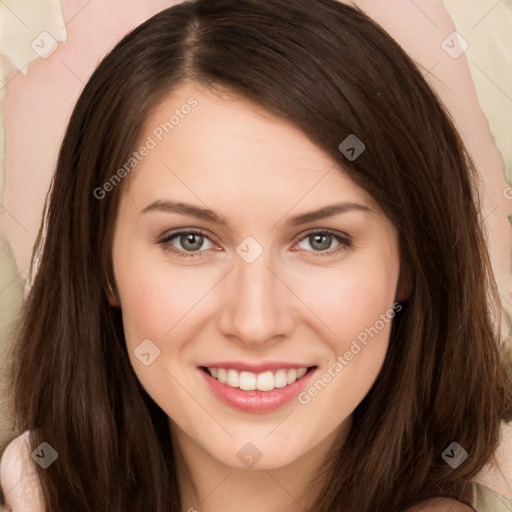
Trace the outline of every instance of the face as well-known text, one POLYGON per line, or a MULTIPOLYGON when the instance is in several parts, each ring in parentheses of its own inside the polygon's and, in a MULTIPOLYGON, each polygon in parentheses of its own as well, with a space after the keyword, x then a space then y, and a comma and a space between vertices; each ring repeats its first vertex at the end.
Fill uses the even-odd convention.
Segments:
POLYGON ((365 191, 350 180, 341 168, 294 126, 275 117, 250 102, 188 82, 171 92, 149 116, 138 147, 137 162, 127 180, 121 197, 113 245, 113 262, 117 291, 110 301, 121 308, 128 351, 134 370, 143 387, 169 417, 172 430, 182 448, 188 446, 230 467, 250 467, 255 456, 258 469, 284 467, 319 446, 349 424, 352 412, 369 391, 381 368, 387 349, 392 319, 397 310, 396 298, 399 270, 397 231, 365 191))

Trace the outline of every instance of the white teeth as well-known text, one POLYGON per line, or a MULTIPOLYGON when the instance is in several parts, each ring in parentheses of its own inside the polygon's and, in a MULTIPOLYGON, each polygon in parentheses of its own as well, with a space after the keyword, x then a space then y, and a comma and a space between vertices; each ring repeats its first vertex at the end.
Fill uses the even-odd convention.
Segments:
POLYGON ((257 378, 256 389, 263 391, 269 391, 274 389, 274 374, 270 371, 258 374, 257 378))
POLYGON ((233 369, 225 370, 227 369, 210 367, 207 369, 211 376, 231 387, 238 388, 245 390, 252 390, 269 391, 277 388, 281 388, 294 382, 305 375, 307 371, 307 367, 296 369, 280 369, 274 372, 268 371, 258 374, 246 371, 239 372, 233 369))
POLYGON ((289 369, 287 373, 287 380, 288 384, 290 384, 294 382, 297 378, 297 373, 296 369, 289 369))
POLYGON ((225 383, 227 382, 227 372, 225 369, 219 368, 218 370, 218 374, 217 378, 220 382, 225 383))
POLYGON ((287 379, 287 371, 284 369, 280 369, 275 373, 274 378, 274 385, 276 388, 280 388, 285 386, 288 384, 287 379))
POLYGON ((230 368, 227 372, 227 377, 226 384, 227 384, 232 387, 238 387, 239 383, 239 377, 238 372, 230 368))
POLYGON ((240 389, 245 390, 255 390, 256 388, 256 375, 250 372, 242 371, 240 374, 239 381, 239 385, 240 389))

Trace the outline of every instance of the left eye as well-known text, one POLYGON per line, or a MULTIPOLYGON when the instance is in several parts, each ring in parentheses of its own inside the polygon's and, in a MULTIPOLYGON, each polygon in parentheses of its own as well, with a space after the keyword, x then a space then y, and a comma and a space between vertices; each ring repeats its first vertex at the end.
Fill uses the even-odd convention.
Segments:
MULTIPOLYGON (((205 233, 198 231, 181 231, 167 236, 159 242, 166 249, 182 257, 192 257, 201 255, 202 249, 206 250, 216 247, 205 233), (176 238, 181 247, 177 247, 173 242, 176 238), (204 247, 205 242, 209 243, 210 247, 204 247)), ((328 255, 347 248, 351 246, 351 241, 346 235, 344 236, 327 231, 318 231, 307 234, 298 240, 298 244, 308 241, 313 250, 305 249, 309 252, 321 253, 318 256, 328 255), (337 242, 333 249, 331 246, 333 241, 337 242)), ((299 248, 304 249, 304 247, 299 248)))
POLYGON ((337 247, 343 243, 340 238, 330 233, 326 232, 318 232, 307 235, 300 240, 299 243, 306 241, 308 241, 310 245, 314 250, 316 252, 324 251, 331 248, 331 244, 335 239, 339 245, 334 246, 337 247))

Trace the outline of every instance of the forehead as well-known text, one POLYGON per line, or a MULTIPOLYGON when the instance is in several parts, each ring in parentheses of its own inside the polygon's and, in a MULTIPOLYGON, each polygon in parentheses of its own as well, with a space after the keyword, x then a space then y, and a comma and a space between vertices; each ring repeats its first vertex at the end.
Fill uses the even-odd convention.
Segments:
POLYGON ((284 201, 284 206, 301 201, 303 207, 316 206, 320 198, 324 203, 339 200, 356 200, 375 206, 369 195, 354 183, 335 161, 307 137, 298 127, 270 113, 261 107, 234 93, 217 91, 193 82, 186 82, 167 94, 152 111, 145 122, 137 147, 149 146, 127 183, 130 193, 142 201, 157 193, 178 193, 205 200, 214 196, 228 198, 233 202, 242 201, 244 207, 257 206, 274 201, 284 201))

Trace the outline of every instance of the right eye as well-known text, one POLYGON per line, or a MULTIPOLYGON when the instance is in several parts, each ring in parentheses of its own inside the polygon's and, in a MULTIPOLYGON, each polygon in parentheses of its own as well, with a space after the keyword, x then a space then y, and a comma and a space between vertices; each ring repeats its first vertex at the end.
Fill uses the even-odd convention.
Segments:
POLYGON ((185 230, 168 234, 162 239, 158 243, 162 245, 164 249, 176 254, 178 257, 194 257, 201 256, 202 250, 205 240, 210 242, 211 246, 206 248, 207 249, 218 247, 211 242, 208 236, 204 232, 195 230, 185 230), (177 247, 173 242, 175 238, 181 247, 177 247))

